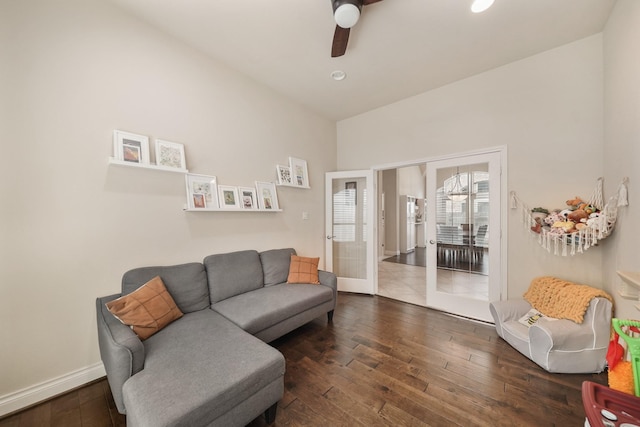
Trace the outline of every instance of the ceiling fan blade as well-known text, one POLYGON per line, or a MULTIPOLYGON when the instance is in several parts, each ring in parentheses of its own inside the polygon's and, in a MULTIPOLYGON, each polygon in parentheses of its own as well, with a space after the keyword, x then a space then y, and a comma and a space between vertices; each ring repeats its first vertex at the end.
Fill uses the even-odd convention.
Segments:
POLYGON ((331 57, 337 57, 342 56, 345 54, 350 33, 350 29, 346 29, 336 25, 333 41, 331 53, 331 57))
POLYGON ((363 5, 368 5, 379 2, 379 1, 383 1, 381 0, 363 0, 363 5))

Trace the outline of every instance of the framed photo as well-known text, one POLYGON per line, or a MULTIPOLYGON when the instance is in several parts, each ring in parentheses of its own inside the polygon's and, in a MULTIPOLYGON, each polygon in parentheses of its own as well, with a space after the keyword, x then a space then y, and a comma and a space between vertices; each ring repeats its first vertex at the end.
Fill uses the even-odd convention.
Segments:
POLYGON ((238 190, 236 186, 218 185, 219 200, 220 208, 239 208, 238 190))
POLYGON ((155 144, 155 149, 156 165, 161 166, 179 169, 186 169, 186 164, 185 153, 183 144, 177 143, 156 139, 155 144))
POLYGON ((278 184, 281 185, 292 185, 293 183, 291 173, 291 168, 288 166, 278 165, 276 166, 277 170, 278 184))
POLYGON ((114 158, 122 161, 141 164, 149 164, 149 139, 147 136, 135 134, 118 130, 114 130, 114 158))
POLYGON ((240 206, 243 209, 251 210, 258 209, 258 204, 256 194, 256 189, 253 187, 238 187, 239 198, 240 206))
POLYGON ((355 181, 345 182, 345 190, 347 190, 347 199, 348 197, 347 203, 351 205, 357 205, 357 182, 355 181))
POLYGON ((256 183, 258 203, 259 203, 259 208, 263 210, 279 210, 279 208, 275 184, 270 182, 261 182, 257 181, 256 183))
POLYGON ((305 187, 309 187, 309 182, 307 166, 307 162, 304 160, 291 157, 289 159, 291 171, 292 181, 294 185, 305 187))
POLYGON ((218 201, 217 184, 217 180, 215 176, 200 175, 194 174, 186 174, 187 202, 188 209, 217 209, 219 206, 218 201))

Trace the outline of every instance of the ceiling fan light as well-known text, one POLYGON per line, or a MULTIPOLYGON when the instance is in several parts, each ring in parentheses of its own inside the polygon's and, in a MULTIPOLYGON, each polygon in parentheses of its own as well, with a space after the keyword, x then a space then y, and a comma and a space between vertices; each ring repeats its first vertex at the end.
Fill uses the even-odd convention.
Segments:
POLYGON ((479 13, 483 12, 493 5, 494 1, 495 0, 474 0, 474 1, 471 7, 471 11, 475 13, 479 13))
POLYGON ((357 22, 360 16, 360 9, 355 5, 350 3, 346 3, 341 5, 337 7, 334 13, 334 18, 337 25, 345 29, 353 27, 357 22))

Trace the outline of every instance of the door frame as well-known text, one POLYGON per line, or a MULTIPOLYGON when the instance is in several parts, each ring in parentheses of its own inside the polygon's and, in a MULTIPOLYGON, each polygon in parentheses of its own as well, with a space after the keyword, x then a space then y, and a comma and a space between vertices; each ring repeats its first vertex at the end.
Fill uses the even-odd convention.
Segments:
MULTIPOLYGON (((508 150, 506 145, 498 146, 475 150, 447 154, 416 159, 408 161, 402 161, 371 166, 376 178, 378 171, 389 169, 394 169, 437 161, 498 152, 500 155, 501 171, 500 178, 500 210, 501 214, 500 225, 500 240, 499 242, 501 255, 499 262, 500 266, 499 270, 500 286, 500 300, 507 299, 507 274, 508 252, 507 248, 508 236, 508 167, 507 163, 508 155, 508 150)), ((376 281, 375 286, 376 294, 378 289, 377 274, 375 276, 376 281)), ((377 209, 375 214, 377 222, 377 209)))
POLYGON ((367 234, 368 238, 366 244, 366 279, 358 279, 346 278, 337 276, 338 291, 361 293, 372 295, 378 294, 377 244, 377 216, 376 212, 377 200, 377 182, 376 175, 372 169, 357 170, 330 172, 325 173, 325 262, 327 271, 333 271, 333 246, 332 242, 333 234, 328 232, 333 229, 332 209, 333 205, 333 188, 332 183, 333 179, 365 178, 367 185, 367 234))

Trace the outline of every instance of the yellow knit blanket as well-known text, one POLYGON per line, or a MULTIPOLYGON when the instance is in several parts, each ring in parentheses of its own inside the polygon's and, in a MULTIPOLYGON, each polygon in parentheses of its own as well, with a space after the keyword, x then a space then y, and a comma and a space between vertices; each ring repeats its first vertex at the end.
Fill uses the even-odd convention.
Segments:
POLYGON ((584 319, 584 315, 588 307, 591 300, 596 297, 602 297, 608 299, 613 305, 613 300, 611 296, 603 290, 584 285, 577 284, 549 276, 534 278, 524 297, 532 306, 543 314, 550 317, 568 319, 578 323, 582 323, 584 319))

